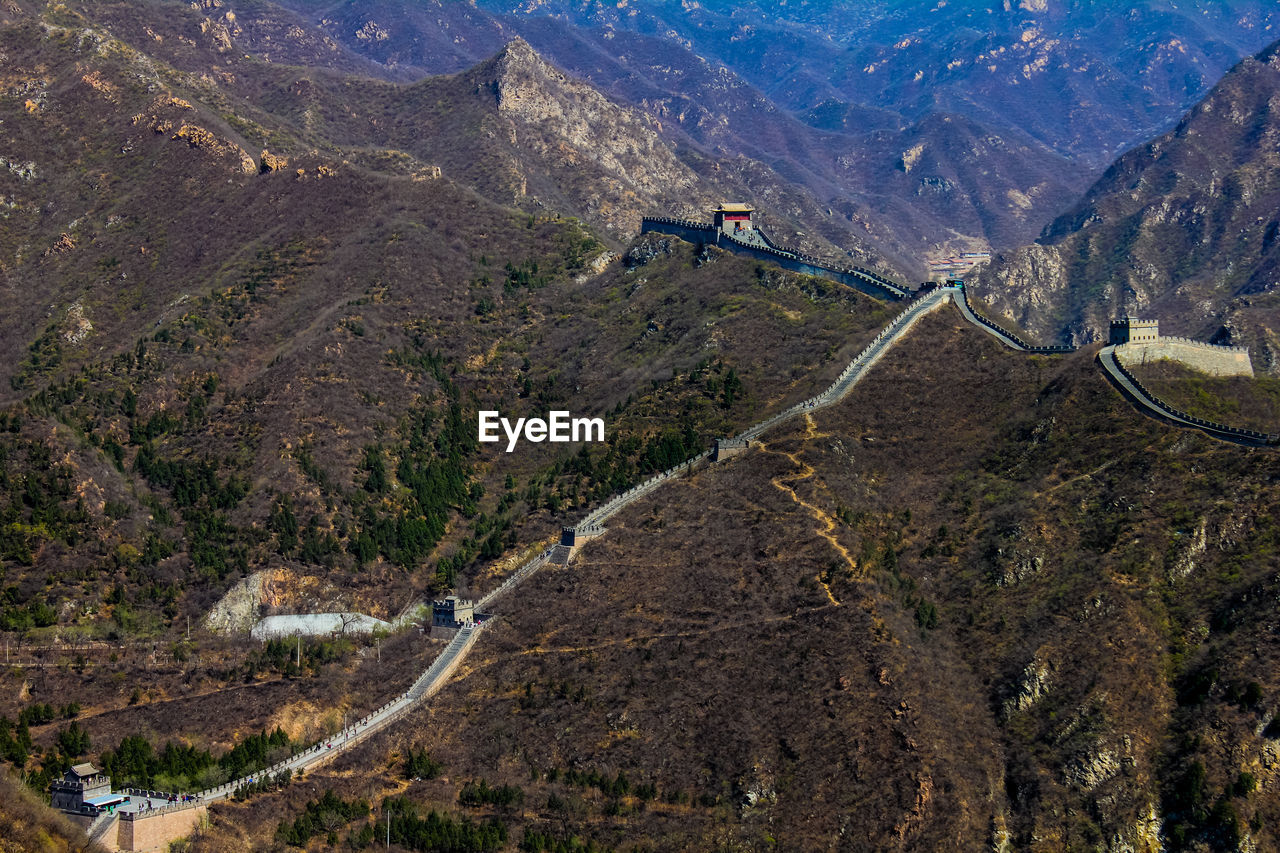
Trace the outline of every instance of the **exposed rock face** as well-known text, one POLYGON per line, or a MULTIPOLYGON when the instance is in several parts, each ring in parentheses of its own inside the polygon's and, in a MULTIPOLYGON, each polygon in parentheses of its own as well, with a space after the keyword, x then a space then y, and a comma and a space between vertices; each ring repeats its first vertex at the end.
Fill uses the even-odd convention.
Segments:
POLYGON ((1091 790, 1117 775, 1121 768, 1120 758, 1112 751, 1102 748, 1093 753, 1078 756, 1065 769, 1064 775, 1068 784, 1087 790, 1091 790))
POLYGON ((1015 694, 1003 704, 1006 716, 1029 709, 1043 696, 1047 693, 1050 687, 1052 674, 1050 666, 1046 662, 1032 661, 1025 668, 1015 690, 1015 694))
POLYGON ((620 3, 403 0, 317 4, 285 0, 356 52, 380 62, 383 74, 454 72, 485 57, 513 35, 521 34, 552 62, 684 134, 715 157, 724 152, 807 188, 828 211, 827 225, 871 237, 903 269, 922 268, 920 254, 1017 245, 1030 241, 1046 220, 1064 209, 1114 156, 1171 122, 1239 57, 1260 49, 1280 15, 1263 0, 1239 0, 1227 11, 1176 8, 1159 0, 1136 0, 1118 14, 1099 5, 1028 0, 984 4, 944 3, 919 16, 895 4, 859 4, 641 0, 620 3))
POLYGON ((1128 313, 1158 317, 1169 332, 1207 341, 1225 339, 1250 347, 1259 357, 1257 366, 1274 372, 1273 344, 1280 319, 1273 294, 1280 288, 1280 222, 1275 211, 1280 207, 1280 45, 1274 45, 1256 57, 1243 61, 1169 133, 1122 156, 1075 208, 1048 226, 1037 244, 1002 256, 978 280, 977 295, 1042 339, 1082 343, 1105 338, 1109 319, 1128 313))
POLYGON ((263 589, 268 573, 260 570, 244 578, 231 588, 205 617, 205 626, 218 633, 229 634, 248 632, 257 620, 259 606, 262 601, 263 589))
POLYGON ((643 266, 664 255, 670 255, 672 251, 672 238, 649 234, 637 241, 624 255, 622 259, 623 265, 629 269, 643 266))
MULTIPOLYGON (((541 59, 525 41, 517 38, 493 60, 471 73, 494 94, 502 135, 525 156, 532 154, 562 178, 557 189, 524 186, 528 194, 542 196, 558 191, 570 196, 571 206, 602 220, 612 230, 620 234, 633 232, 640 217, 651 211, 686 206, 690 195, 698 196, 699 178, 672 151, 656 132, 652 119, 612 102, 587 84, 574 80, 541 59)), ((710 196, 700 198, 703 206, 712 204, 710 196)))
POLYGON ((154 100, 145 112, 134 115, 131 120, 133 125, 148 128, 155 134, 168 135, 173 142, 185 142, 188 147, 225 161, 231 170, 247 174, 255 172, 257 167, 252 158, 242 148, 192 120, 194 108, 189 102, 177 97, 163 96, 154 100))
POLYGON ((260 159, 260 171, 264 173, 282 171, 288 167, 288 158, 283 156, 271 154, 268 150, 264 149, 261 154, 260 159))

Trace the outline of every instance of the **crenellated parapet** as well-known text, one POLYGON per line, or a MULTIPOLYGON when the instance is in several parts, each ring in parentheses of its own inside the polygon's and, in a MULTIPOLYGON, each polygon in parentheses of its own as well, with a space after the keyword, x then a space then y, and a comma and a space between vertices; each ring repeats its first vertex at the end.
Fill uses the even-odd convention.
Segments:
POLYGON ((664 216, 647 216, 642 219, 641 233, 661 233, 671 235, 692 243, 710 244, 735 253, 770 261, 786 269, 833 280, 876 298, 897 300, 910 296, 907 288, 876 272, 859 267, 837 267, 794 249, 778 245, 752 219, 753 209, 746 205, 723 204, 713 212, 714 224, 664 216))

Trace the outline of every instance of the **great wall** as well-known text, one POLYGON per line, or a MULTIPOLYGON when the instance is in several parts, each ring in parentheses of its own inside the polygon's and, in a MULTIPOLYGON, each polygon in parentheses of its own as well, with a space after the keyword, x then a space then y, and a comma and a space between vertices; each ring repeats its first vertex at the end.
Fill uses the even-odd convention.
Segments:
POLYGON ((693 244, 714 245, 726 250, 772 262, 786 269, 830 279, 846 285, 876 298, 902 299, 909 296, 909 290, 876 272, 859 267, 840 268, 795 250, 778 246, 761 230, 752 228, 752 233, 759 236, 760 242, 749 242, 724 229, 708 223, 663 217, 646 217, 642 219, 641 233, 658 232, 675 236, 693 244))
MULTIPOLYGON (((746 242, 704 223, 650 216, 643 221, 642 233, 655 231, 757 257, 806 274, 821 275, 878 298, 907 302, 906 307, 850 362, 826 390, 745 429, 735 437, 718 439, 712 448, 615 496, 583 517, 577 525, 563 528, 559 542, 524 562, 497 587, 475 602, 475 610, 481 613, 547 564, 567 565, 584 543, 605 533, 604 522, 629 505, 649 495, 670 480, 744 452, 765 432, 795 417, 835 405, 842 400, 867 373, 923 317, 953 302, 966 320, 1014 350, 1034 354, 1060 355, 1077 351, 1073 346, 1033 346, 972 309, 963 286, 926 287, 914 293, 870 270, 831 267, 814 258, 774 246, 760 231, 764 246, 746 242)), ((409 689, 332 737, 265 769, 142 814, 100 814, 84 827, 94 840, 113 850, 151 850, 190 832, 206 816, 208 804, 227 799, 264 780, 288 780, 331 760, 406 716, 420 703, 437 692, 459 666, 490 620, 464 625, 409 689)), ((1247 446, 1264 447, 1280 444, 1280 437, 1207 421, 1177 410, 1150 394, 1115 356, 1115 345, 1100 351, 1098 361, 1118 389, 1145 413, 1180 426, 1196 428, 1215 438, 1247 446)))

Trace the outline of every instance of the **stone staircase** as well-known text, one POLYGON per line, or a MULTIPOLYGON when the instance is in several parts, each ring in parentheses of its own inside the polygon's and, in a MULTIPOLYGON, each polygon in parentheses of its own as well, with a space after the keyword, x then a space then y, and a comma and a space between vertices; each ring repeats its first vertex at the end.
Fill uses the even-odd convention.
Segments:
POLYGON ((115 813, 103 813, 97 816, 86 832, 91 844, 96 844, 111 850, 117 850, 116 837, 119 820, 119 815, 115 813))

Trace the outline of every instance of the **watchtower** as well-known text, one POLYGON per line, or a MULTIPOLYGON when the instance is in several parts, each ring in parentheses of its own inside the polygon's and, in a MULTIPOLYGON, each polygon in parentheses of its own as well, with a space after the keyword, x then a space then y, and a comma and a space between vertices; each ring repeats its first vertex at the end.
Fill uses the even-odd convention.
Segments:
POLYGON ((724 202, 712 211, 714 228, 726 234, 733 234, 738 232, 752 230, 754 226, 752 216, 755 209, 748 204, 724 202))
POLYGON ((1158 320, 1142 320, 1132 316, 1128 316, 1121 319, 1111 321, 1109 344, 1114 345, 1120 345, 1130 343, 1153 343, 1159 340, 1158 320))
POLYGON ((89 763, 82 763, 74 766, 67 770, 62 779, 55 780, 50 784, 51 804, 55 808, 71 812, 80 812, 88 801, 111 793, 111 779, 89 763))
POLYGON ((472 600, 461 599, 455 595, 449 595, 445 599, 433 601, 432 606, 432 627, 455 628, 474 622, 474 604, 472 600))

